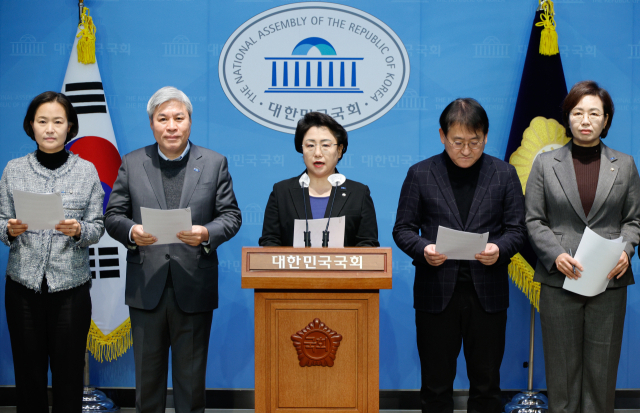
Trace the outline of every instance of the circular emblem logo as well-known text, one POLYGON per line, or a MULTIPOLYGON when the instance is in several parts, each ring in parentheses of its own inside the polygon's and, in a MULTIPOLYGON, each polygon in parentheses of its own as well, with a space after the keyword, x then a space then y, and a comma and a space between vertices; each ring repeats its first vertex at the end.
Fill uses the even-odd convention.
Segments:
POLYGON ((336 353, 342 339, 341 335, 327 327, 323 322, 316 318, 302 330, 291 336, 293 343, 298 355, 299 365, 303 367, 310 366, 324 366, 333 367, 336 353))
POLYGON ((293 134, 298 120, 308 112, 319 111, 332 116, 349 131, 365 126, 386 114, 400 99, 408 83, 410 71, 408 54, 399 37, 380 20, 358 9, 332 3, 310 2, 291 4, 267 10, 244 23, 230 37, 223 48, 219 62, 219 77, 224 92, 235 107, 248 117, 262 125, 278 131, 293 134))

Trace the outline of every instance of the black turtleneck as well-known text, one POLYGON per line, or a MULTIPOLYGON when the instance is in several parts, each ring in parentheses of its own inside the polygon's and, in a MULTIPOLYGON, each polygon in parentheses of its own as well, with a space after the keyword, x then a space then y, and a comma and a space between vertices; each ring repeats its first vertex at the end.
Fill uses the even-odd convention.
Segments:
POLYGON ((39 163, 47 169, 54 170, 60 167, 68 160, 69 154, 65 149, 55 153, 46 153, 42 151, 38 148, 36 153, 36 157, 39 163))
POLYGON ((484 156, 483 154, 478 161, 468 168, 462 168, 456 165, 445 152, 446 167, 448 173, 449 179, 460 215, 463 224, 466 224, 467 219, 474 195, 478 179, 484 156))
MULTIPOLYGON (((456 203, 463 225, 466 225, 467 220, 478 182, 479 174, 484 158, 484 154, 471 166, 467 168, 462 168, 456 165, 445 151, 445 161, 448 175, 456 203)), ((469 261, 462 260, 460 264, 458 275, 458 283, 472 283, 469 261)))

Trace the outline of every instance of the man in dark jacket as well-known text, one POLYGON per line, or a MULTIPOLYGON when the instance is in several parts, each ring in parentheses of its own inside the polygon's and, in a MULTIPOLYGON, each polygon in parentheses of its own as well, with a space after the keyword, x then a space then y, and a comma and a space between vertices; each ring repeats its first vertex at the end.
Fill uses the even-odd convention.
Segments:
POLYGON ((147 107, 151 128, 157 143, 134 151, 124 157, 105 214, 105 225, 109 234, 128 248, 125 302, 129 306, 132 329, 136 379, 136 409, 138 413, 165 411, 169 347, 172 355, 172 374, 176 412, 205 412, 205 378, 208 347, 213 311, 218 305, 218 268, 217 247, 234 236, 240 228, 241 218, 225 157, 213 151, 189 143, 192 107, 187 95, 171 86, 157 91, 151 98, 147 107), (142 224, 140 207, 159 209, 190 208, 193 227, 188 231, 181 231, 172 244, 153 245, 157 240, 154 234, 146 233, 142 224))
POLYGON ((402 187, 393 234, 397 246, 412 258, 415 269, 414 296, 418 349, 421 364, 422 382, 421 396, 423 412, 453 412, 453 383, 456 373, 456 363, 463 341, 468 377, 470 382, 468 412, 499 413, 501 409, 499 368, 503 357, 509 292, 507 268, 511 258, 523 244, 526 238, 524 219, 524 199, 520 182, 514 167, 483 152, 487 139, 489 122, 485 110, 473 98, 456 99, 446 107, 440 118, 440 138, 445 148, 444 152, 416 164, 410 168, 402 187), (438 226, 474 233, 490 232, 486 248, 471 261, 450 260, 435 249, 438 226))

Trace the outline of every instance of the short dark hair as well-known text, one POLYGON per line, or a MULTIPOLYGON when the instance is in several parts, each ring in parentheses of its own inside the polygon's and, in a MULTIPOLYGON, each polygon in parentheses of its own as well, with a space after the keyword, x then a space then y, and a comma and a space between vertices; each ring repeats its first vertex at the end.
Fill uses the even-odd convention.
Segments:
POLYGON ((72 140, 77 135, 79 127, 77 114, 73 106, 67 97, 61 93, 52 91, 48 91, 40 94, 33 99, 29 105, 23 123, 23 128, 28 136, 35 141, 35 135, 31 124, 35 119, 35 114, 40 106, 45 103, 57 102, 63 106, 70 129, 66 137, 65 144, 72 140))
POLYGON ((321 112, 308 112, 298 122, 295 133, 294 141, 296 151, 302 154, 302 142, 304 137, 311 127, 326 127, 336 139, 338 145, 342 145, 342 154, 346 153, 348 144, 348 136, 347 132, 333 117, 321 112))
POLYGON ((458 98, 449 104, 443 111, 439 119, 440 127, 447 136, 449 128, 456 124, 458 124, 464 128, 474 131, 482 130, 484 135, 487 135, 489 128, 489 120, 486 112, 479 102, 472 98, 458 98))
POLYGON ((601 133, 600 138, 605 138, 611 125, 615 110, 613 102, 609 94, 605 89, 600 87, 595 81, 589 80, 585 80, 577 83, 572 87, 562 104, 562 118, 567 137, 573 138, 570 126, 569 117, 571 112, 578 104, 583 97, 589 95, 599 97, 603 104, 604 113, 607 123, 601 133))

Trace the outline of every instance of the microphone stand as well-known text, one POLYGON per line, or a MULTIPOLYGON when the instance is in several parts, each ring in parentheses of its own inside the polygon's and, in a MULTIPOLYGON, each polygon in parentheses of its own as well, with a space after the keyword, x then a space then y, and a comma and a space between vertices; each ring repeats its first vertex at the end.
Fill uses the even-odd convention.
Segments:
POLYGON ((329 237, 329 232, 328 230, 331 216, 332 210, 334 204, 335 198, 337 191, 337 183, 335 184, 333 188, 334 193, 333 194, 332 204, 331 205, 329 217, 327 223, 326 229, 323 232, 322 242, 322 246, 323 248, 327 248, 328 247, 329 237))
POLYGON ((304 231, 304 240, 305 248, 310 248, 311 246, 310 233, 308 225, 308 217, 306 205, 306 198, 304 193, 305 185, 303 182, 300 182, 301 187, 303 195, 303 202, 305 214, 306 231, 304 231))
POLYGON ((303 200, 305 208, 305 213, 306 231, 304 231, 304 240, 305 248, 307 248, 311 247, 310 232, 308 226, 308 220, 306 206, 306 199, 304 193, 304 188, 302 188, 303 196, 303 200))

